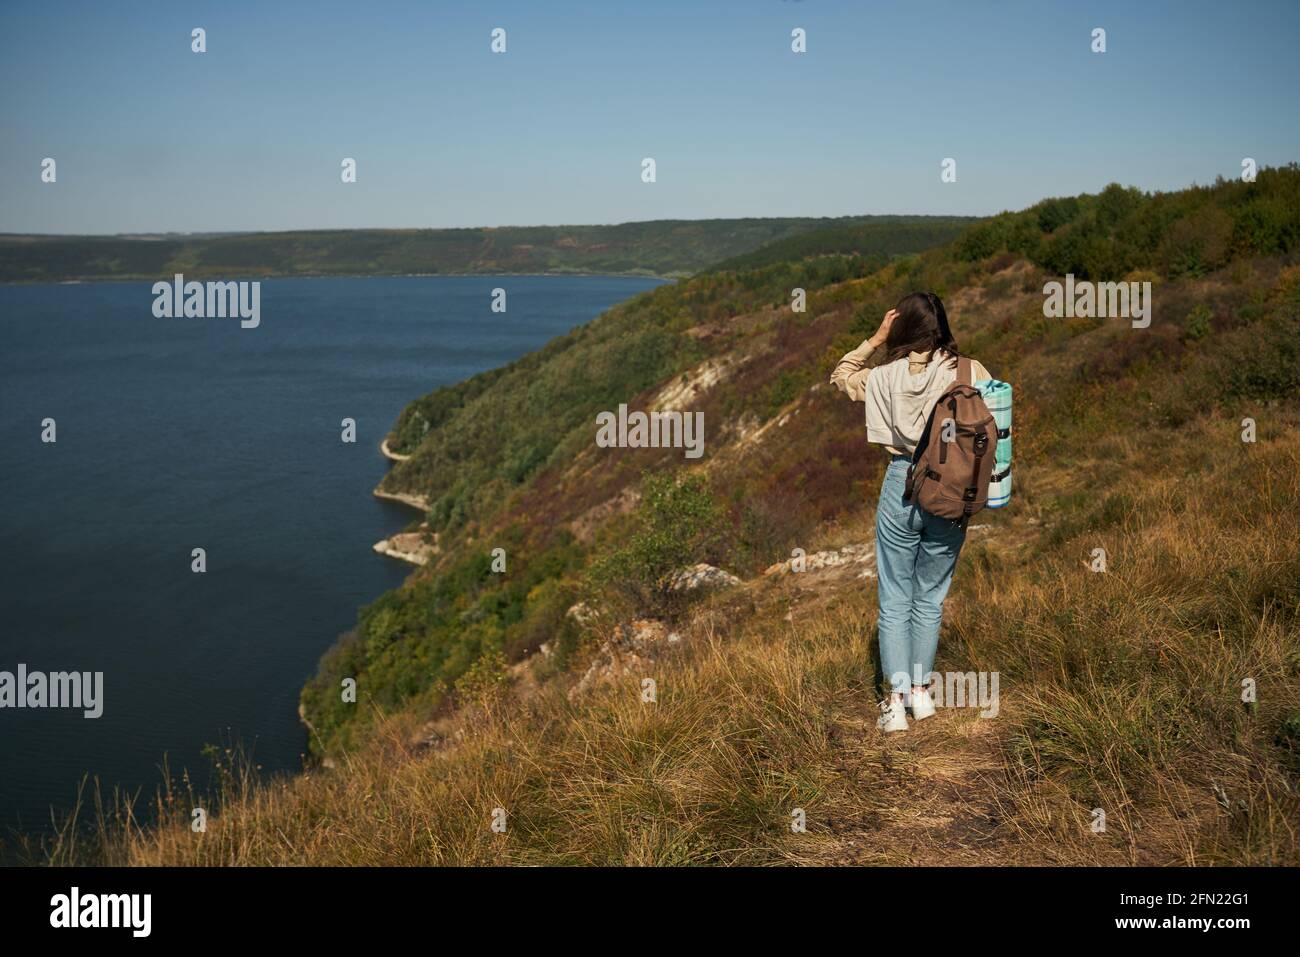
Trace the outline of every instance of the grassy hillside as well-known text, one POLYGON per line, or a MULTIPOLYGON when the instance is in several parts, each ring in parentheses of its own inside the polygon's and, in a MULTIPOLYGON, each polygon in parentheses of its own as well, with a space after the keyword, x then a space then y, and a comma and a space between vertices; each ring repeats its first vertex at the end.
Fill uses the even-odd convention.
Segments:
POLYGON ((874 251, 912 252, 950 239, 972 220, 961 217, 846 217, 835 219, 787 218, 641 222, 616 225, 409 230, 343 230, 146 237, 96 237, 0 235, 0 282, 108 279, 155 279, 181 272, 194 279, 246 276, 544 273, 610 273, 679 277, 771 242, 831 226, 853 228, 874 251))
POLYGON ((321 766, 299 779, 260 786, 234 761, 220 811, 199 840, 188 829, 188 795, 164 798, 162 827, 74 843, 70 827, 53 860, 204 864, 363 863, 1300 863, 1300 247, 1300 169, 1263 170, 1258 179, 1153 196, 1114 186, 1097 195, 1051 200, 974 225, 949 245, 876 268, 865 257, 830 255, 711 272, 644 294, 516 364, 413 402, 390 438, 412 458, 394 466, 383 488, 426 499, 440 557, 366 609, 302 695, 321 766), (998 716, 951 708, 905 735, 881 739, 873 726, 878 685, 872 519, 885 456, 865 443, 860 409, 824 383, 837 357, 867 335, 902 294, 918 288, 944 295, 960 347, 1016 386, 1016 491, 1011 509, 979 515, 956 574, 936 667, 1001 675, 998 716), (594 415, 622 403, 703 410, 707 453, 695 463, 673 449, 596 449, 594 415), (1153 322, 1043 317, 1043 282, 1061 274, 1154 283, 1153 322), (720 566, 742 580, 718 591, 665 589, 674 571, 698 561, 720 566), (818 559, 800 574, 773 567, 798 547, 818 559), (790 287, 809 290, 807 313, 790 312, 790 287), (494 807, 509 813, 506 835, 488 829, 494 807), (341 701, 340 683, 357 680, 359 703, 341 701), (793 810, 807 812, 808 833, 790 831, 793 810), (492 572, 490 551, 507 552, 507 571, 492 572), (644 678, 655 679, 657 701, 642 700, 644 678), (1098 547, 1108 555, 1105 573, 1091 570, 1098 547), (1104 833, 1090 828, 1098 807, 1107 813, 1104 833))
POLYGON ((775 264, 794 263, 814 256, 880 256, 887 260, 900 253, 915 252, 942 245, 955 237, 956 233, 973 223, 973 218, 937 217, 877 217, 866 223, 848 221, 789 236, 719 263, 713 269, 723 271, 744 271, 775 264))

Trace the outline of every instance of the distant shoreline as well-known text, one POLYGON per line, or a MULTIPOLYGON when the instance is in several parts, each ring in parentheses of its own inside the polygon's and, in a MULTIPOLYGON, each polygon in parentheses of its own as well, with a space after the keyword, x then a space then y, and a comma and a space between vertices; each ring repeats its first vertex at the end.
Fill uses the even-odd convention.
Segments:
POLYGON ((668 281, 691 276, 764 250, 782 260, 810 254, 855 252, 865 255, 884 249, 919 251, 951 240, 975 221, 972 217, 883 215, 835 217, 754 217, 700 220, 655 220, 605 225, 431 229, 419 230, 366 229, 300 230, 212 234, 84 235, 0 233, 0 283, 45 283, 65 281, 158 281, 182 271, 193 280, 405 276, 410 277, 487 275, 554 276, 613 276, 668 281))
MULTIPOLYGON (((366 279, 389 278, 467 278, 471 277, 528 278, 612 278, 651 279, 666 283, 686 278, 688 274, 662 275, 643 273, 622 273, 554 271, 514 273, 482 272, 321 274, 231 274, 198 273, 186 275, 187 280, 202 281, 213 279, 224 281, 254 281, 292 279, 366 279)), ((171 281, 174 275, 166 277, 152 276, 132 276, 27 280, 0 280, 0 286, 67 285, 99 283, 129 283, 171 281)))

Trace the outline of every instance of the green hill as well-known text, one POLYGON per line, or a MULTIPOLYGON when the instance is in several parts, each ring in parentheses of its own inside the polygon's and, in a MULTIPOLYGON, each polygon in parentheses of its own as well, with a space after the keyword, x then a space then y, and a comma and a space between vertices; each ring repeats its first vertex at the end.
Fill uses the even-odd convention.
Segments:
POLYGON ((794 234, 718 263, 710 268, 720 271, 745 271, 779 263, 796 263, 815 256, 843 256, 882 257, 885 261, 901 253, 911 253, 942 245, 955 237, 959 230, 971 225, 973 219, 950 217, 896 217, 882 216, 865 223, 848 221, 794 234))
POLYGON ((345 230, 189 235, 91 237, 0 235, 0 282, 117 279, 156 279, 180 272, 195 279, 252 276, 555 273, 634 274, 679 277, 770 243, 833 225, 855 229, 874 253, 912 252, 949 239, 973 220, 963 217, 888 217, 668 220, 614 225, 410 230, 345 230))

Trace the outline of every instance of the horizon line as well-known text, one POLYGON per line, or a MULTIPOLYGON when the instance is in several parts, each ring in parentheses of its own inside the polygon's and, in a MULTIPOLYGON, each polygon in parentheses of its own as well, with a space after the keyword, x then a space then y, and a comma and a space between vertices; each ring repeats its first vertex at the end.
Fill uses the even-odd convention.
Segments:
POLYGON ((720 222, 824 220, 829 221, 863 219, 982 219, 1001 214, 939 213, 852 213, 831 216, 801 215, 777 216, 716 216, 700 218, 665 217, 660 219, 628 220, 618 222, 509 224, 462 226, 371 226, 341 227, 293 227, 270 229, 192 230, 164 230, 129 232, 66 232, 0 231, 0 238, 141 238, 238 236, 295 233, 398 232, 414 233, 458 230, 473 231, 521 229, 606 228, 664 223, 702 223, 720 222))

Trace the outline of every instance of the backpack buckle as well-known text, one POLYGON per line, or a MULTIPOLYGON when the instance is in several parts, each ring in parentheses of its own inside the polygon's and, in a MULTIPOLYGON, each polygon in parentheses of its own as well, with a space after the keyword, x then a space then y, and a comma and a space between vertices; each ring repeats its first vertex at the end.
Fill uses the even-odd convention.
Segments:
POLYGON ((977 487, 971 486, 965 489, 962 497, 965 502, 972 502, 975 500, 977 492, 977 487))

